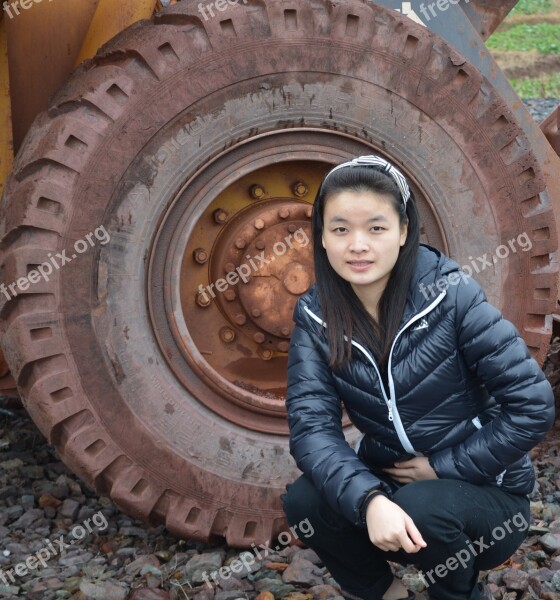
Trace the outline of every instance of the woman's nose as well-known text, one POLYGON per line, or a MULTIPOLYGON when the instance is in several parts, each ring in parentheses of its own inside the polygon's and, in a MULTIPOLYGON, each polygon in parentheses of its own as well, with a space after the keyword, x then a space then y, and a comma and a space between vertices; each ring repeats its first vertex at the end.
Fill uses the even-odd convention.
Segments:
POLYGON ((355 252, 363 251, 368 249, 368 241, 366 237, 362 234, 356 234, 351 238, 350 245, 350 249, 355 252))

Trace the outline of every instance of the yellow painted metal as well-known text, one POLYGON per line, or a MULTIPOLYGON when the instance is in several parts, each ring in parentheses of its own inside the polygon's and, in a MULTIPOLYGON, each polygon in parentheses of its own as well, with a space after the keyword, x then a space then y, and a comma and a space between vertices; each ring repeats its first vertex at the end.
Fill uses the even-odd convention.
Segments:
POLYGON ((10 97, 6 25, 5 20, 0 16, 0 198, 2 194, 5 181, 12 168, 13 160, 13 143, 11 117, 11 102, 10 97))
POLYGON ((122 30, 139 20, 151 18, 156 5, 156 0, 99 0, 98 5, 87 34, 76 64, 94 56, 99 48, 122 30))

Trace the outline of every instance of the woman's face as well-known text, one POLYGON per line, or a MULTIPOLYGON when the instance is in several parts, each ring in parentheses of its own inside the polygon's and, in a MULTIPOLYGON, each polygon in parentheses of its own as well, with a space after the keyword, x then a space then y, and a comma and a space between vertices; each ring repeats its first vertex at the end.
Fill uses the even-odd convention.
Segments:
POLYGON ((407 228, 406 224, 400 226, 398 214, 393 206, 389 195, 372 192, 341 191, 334 194, 327 199, 323 215, 324 227, 322 243, 326 251, 329 262, 338 275, 351 284, 356 294, 366 306, 377 303, 389 279, 391 271, 397 260, 400 248, 406 242, 407 228))

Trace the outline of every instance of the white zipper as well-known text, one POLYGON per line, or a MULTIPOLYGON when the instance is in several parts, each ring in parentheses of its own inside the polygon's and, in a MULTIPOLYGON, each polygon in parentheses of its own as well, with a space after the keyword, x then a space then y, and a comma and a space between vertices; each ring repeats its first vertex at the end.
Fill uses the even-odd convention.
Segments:
MULTIPOLYGON (((500 473, 496 476, 496 484, 501 487, 503 480, 503 478, 507 471, 507 468, 500 473)), ((478 416, 471 420, 477 429, 481 429, 482 425, 478 416)))
MULTIPOLYGON (((394 423, 396 432, 403 447, 407 452, 419 456, 423 456, 422 453, 415 451, 405 431, 395 403, 395 392, 394 383, 391 372, 391 368, 392 354, 398 337, 412 324, 427 314, 432 310, 442 301, 446 294, 445 290, 429 306, 407 322, 403 328, 397 333, 391 347, 388 365, 388 376, 390 397, 388 398, 386 394, 384 385, 377 365, 374 359, 364 347, 353 339, 351 343, 361 350, 371 363, 377 374, 380 382, 383 395, 388 411, 388 420, 394 423)), ((327 324, 310 310, 306 305, 303 309, 316 321, 327 328, 327 324)), ((344 339, 349 339, 344 334, 344 339)))

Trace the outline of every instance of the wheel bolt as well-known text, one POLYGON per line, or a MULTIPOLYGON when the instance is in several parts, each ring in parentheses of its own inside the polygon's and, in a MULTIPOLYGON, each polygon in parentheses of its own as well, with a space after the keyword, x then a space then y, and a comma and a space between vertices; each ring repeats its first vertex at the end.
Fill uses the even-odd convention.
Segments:
POLYGON ((197 294, 196 301, 197 305, 204 308, 208 307, 211 303, 211 300, 207 293, 202 292, 202 293, 197 294))
POLYGON ((294 184, 292 188, 293 192, 296 196, 301 198, 306 196, 307 195, 309 190, 308 185, 301 181, 299 181, 294 184))
POLYGON ((246 247, 246 241, 242 238, 238 238, 235 242, 235 244, 236 248, 241 249, 242 249, 246 247))
POLYGON ((213 212, 213 216, 216 223, 221 224, 225 223, 227 220, 229 215, 226 211, 220 208, 218 208, 213 212))
POLYGON ((290 213, 288 208, 284 207, 285 208, 281 208, 278 212, 278 216, 283 219, 287 218, 288 217, 290 213))
POLYGON ((254 227, 259 230, 263 229, 265 225, 265 223, 263 219, 259 218, 257 219, 256 219, 254 223, 254 227))
POLYGON ((281 341, 283 342, 279 342, 277 346, 278 350, 282 352, 288 352, 289 348, 289 343, 285 341, 281 341))
POLYGON ((253 340, 257 343, 262 344, 265 340, 265 335, 261 332, 256 332, 253 336, 253 340))
POLYGON ((265 190, 261 185, 257 184, 256 184, 251 187, 249 192, 251 197, 258 200, 259 199, 263 198, 265 194, 265 190))
POLYGON ((206 250, 202 248, 196 248, 198 249, 194 250, 193 255, 194 259, 197 263, 202 264, 206 263, 208 260, 208 254, 206 250))
POLYGON ((231 290, 226 290, 225 294, 224 292, 224 298, 225 296, 226 300, 230 302, 235 300, 236 299, 236 295, 235 291, 230 289, 231 290))
POLYGON ((243 314, 242 313, 238 313, 235 317, 234 321, 235 319, 236 324, 240 325, 244 325, 246 322, 246 316, 243 314))
POLYGON ((227 327, 223 327, 220 331, 220 337, 223 342, 228 343, 232 342, 235 338, 236 336, 235 332, 231 329, 227 327))
POLYGON ((251 314, 254 318, 257 318, 261 316, 261 310, 257 308, 253 308, 255 309, 252 309, 251 314))
POLYGON ((289 224, 287 230, 292 233, 296 231, 297 230, 297 226, 296 225, 292 223, 293 224, 289 224))
POLYGON ((264 360, 269 360, 272 358, 273 354, 271 350, 267 349, 265 350, 261 350, 259 353, 260 358, 264 360))
POLYGON ((262 250, 265 248, 265 244, 264 241, 260 240, 258 240, 255 244, 256 248, 260 250, 262 250))

